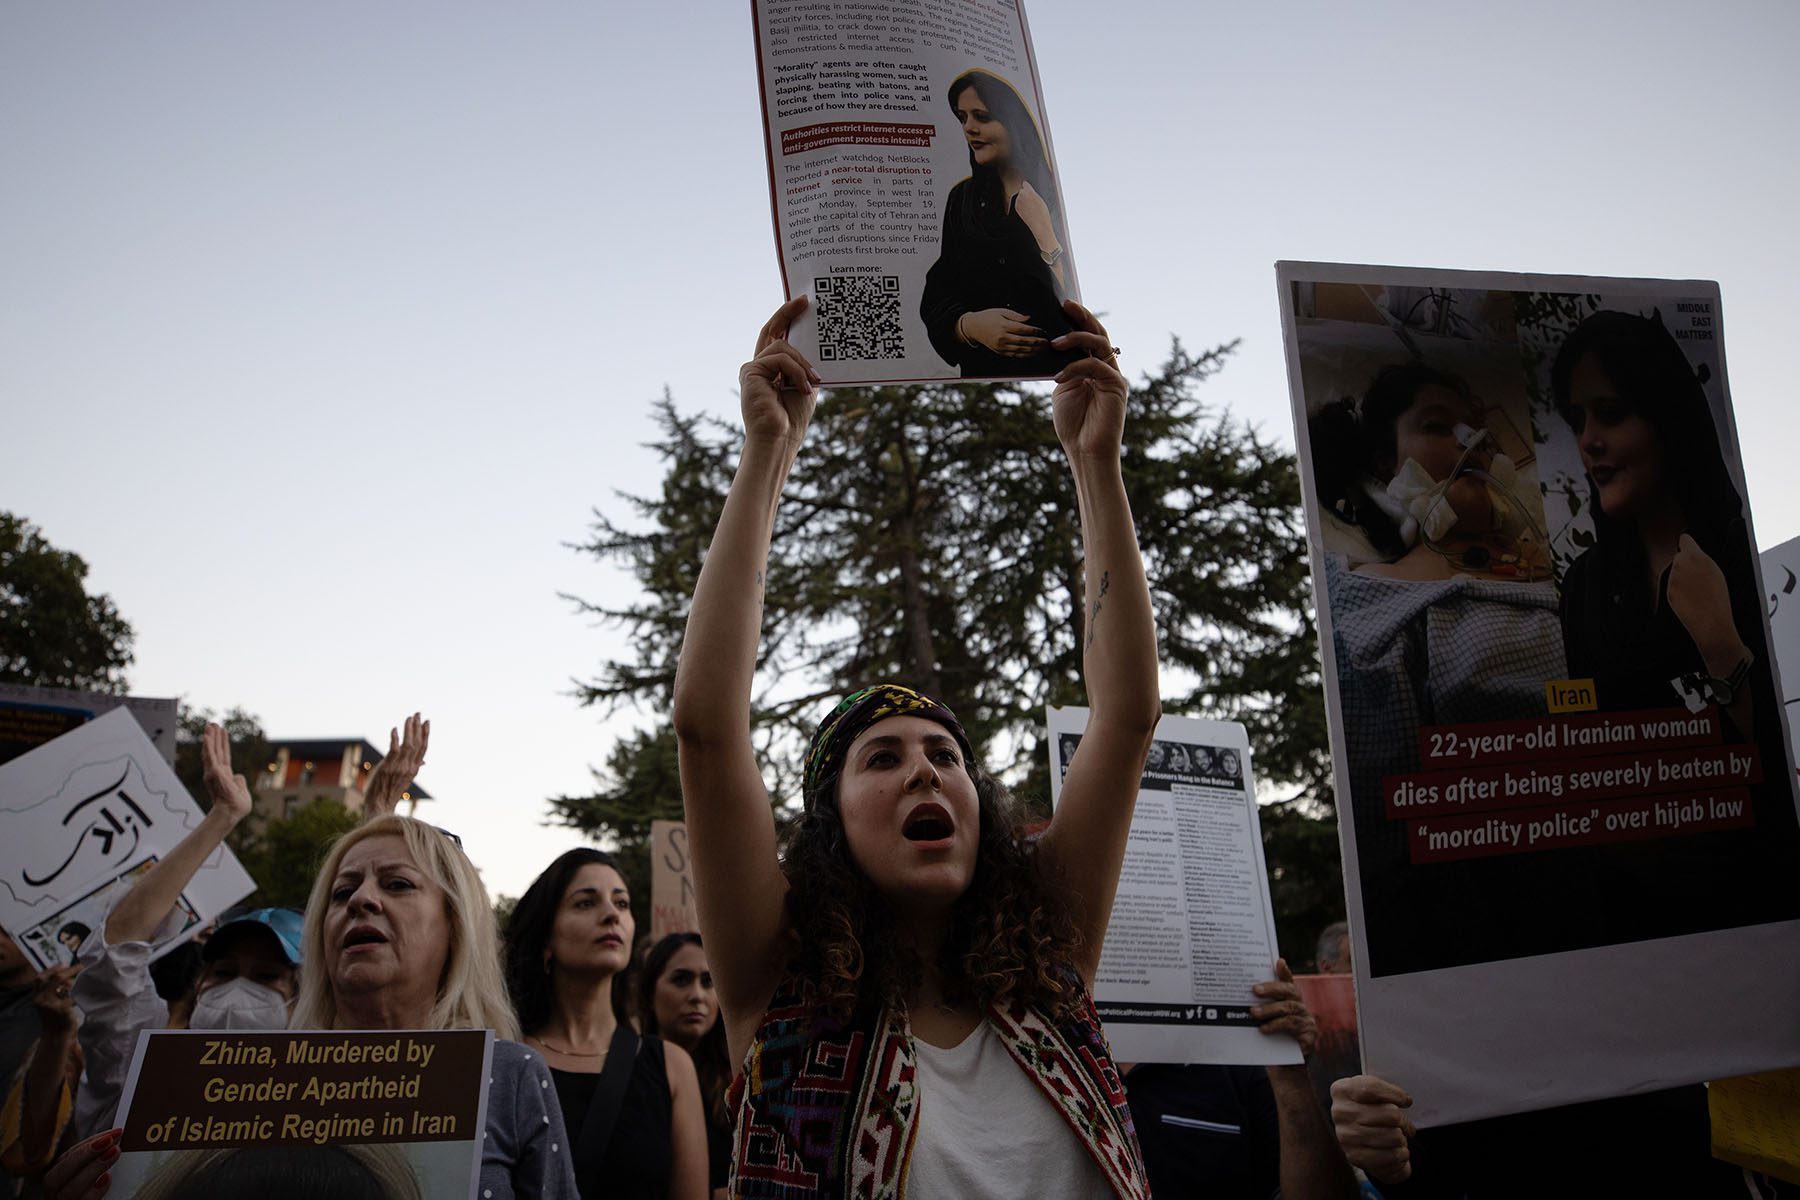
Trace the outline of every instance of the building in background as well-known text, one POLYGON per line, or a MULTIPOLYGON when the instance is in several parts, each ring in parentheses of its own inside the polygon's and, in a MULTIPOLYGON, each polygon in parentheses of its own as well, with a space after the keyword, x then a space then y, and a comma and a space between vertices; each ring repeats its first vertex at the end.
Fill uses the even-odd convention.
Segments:
MULTIPOLYGON (((323 797, 333 799, 355 814, 362 812, 367 779, 384 755, 365 739, 330 739, 295 741, 270 739, 270 761, 255 782, 254 812, 265 819, 285 819, 315 799, 323 797)), ((432 799, 427 791, 415 783, 402 797, 407 815, 415 815, 418 801, 432 799)))

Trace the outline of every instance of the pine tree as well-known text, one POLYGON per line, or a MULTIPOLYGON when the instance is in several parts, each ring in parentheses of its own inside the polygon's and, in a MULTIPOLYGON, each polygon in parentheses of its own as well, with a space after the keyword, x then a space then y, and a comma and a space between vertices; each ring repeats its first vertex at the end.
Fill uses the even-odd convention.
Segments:
MULTIPOLYGON (((1047 805, 1048 781, 1041 730, 1044 704, 1081 704, 1082 560, 1074 491, 1040 386, 949 382, 917 387, 841 388, 825 392, 785 492, 771 553, 753 725, 773 797, 794 802, 805 738, 831 701, 862 682, 889 678, 938 696, 958 712, 987 763, 1033 805, 1047 805)), ((1337 866, 1321 869, 1314 816, 1329 809, 1329 768, 1294 457, 1198 398, 1199 385, 1220 369, 1236 343, 1193 356, 1176 343, 1167 361, 1131 391, 1122 464, 1156 610, 1167 712, 1243 720, 1250 729, 1260 778, 1299 798, 1271 815, 1292 836, 1271 847, 1272 870, 1290 870, 1314 892, 1337 866)), ((734 469, 742 433, 731 423, 680 413, 666 394, 656 408, 665 478, 657 496, 626 497, 629 521, 598 511, 583 551, 628 568, 643 589, 629 604, 576 604, 631 634, 635 656, 605 663, 579 690, 584 703, 656 714, 655 726, 616 747, 591 796, 554 799, 557 819, 630 849, 646 842, 650 818, 681 816, 667 715, 689 597, 734 469)))

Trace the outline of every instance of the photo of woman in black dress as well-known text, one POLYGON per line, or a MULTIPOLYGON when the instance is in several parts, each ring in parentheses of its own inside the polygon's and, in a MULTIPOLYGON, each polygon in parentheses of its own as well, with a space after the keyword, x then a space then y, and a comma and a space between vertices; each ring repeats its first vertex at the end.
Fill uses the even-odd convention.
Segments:
POLYGON ((968 146, 971 175, 954 186, 947 197, 940 256, 927 275, 920 311, 934 348, 946 362, 960 367, 963 378, 1024 378, 1052 376, 1076 356, 1052 348, 1049 342, 1073 329, 1062 309, 1069 272, 1060 197, 1037 124, 1013 87, 997 75, 972 69, 957 77, 946 94, 968 146))

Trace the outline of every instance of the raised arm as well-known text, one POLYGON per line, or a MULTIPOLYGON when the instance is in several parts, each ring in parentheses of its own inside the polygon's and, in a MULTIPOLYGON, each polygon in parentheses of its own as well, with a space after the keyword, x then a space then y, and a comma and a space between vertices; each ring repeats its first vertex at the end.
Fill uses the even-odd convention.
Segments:
POLYGON ((148 941, 179 900, 180 895, 209 856, 217 850, 229 832, 249 814, 253 802, 245 777, 231 772, 229 736, 219 724, 209 722, 203 730, 201 746, 205 785, 212 805, 199 825, 188 833, 140 879, 109 913, 104 928, 104 942, 108 944, 148 941))
MULTIPOLYGON (((1279 1194, 1286 1200, 1356 1200, 1358 1189, 1354 1174, 1326 1119, 1315 1092, 1307 1061, 1297 1064, 1270 1065, 1266 1069, 1277 1111, 1279 1158, 1279 1194)), ((1318 1040, 1318 1023, 1304 1002, 1285 959, 1276 960, 1276 979, 1257 984, 1253 990, 1259 999, 1252 1012, 1263 1034, 1292 1036, 1298 1041, 1305 1060, 1310 1060, 1318 1040)))
POLYGON ((1080 939, 1074 965, 1091 988, 1120 873, 1138 784, 1160 712, 1155 636, 1149 594, 1121 473, 1121 449, 1127 389, 1105 330, 1089 310, 1071 301, 1064 307, 1077 330, 1051 342, 1056 349, 1086 350, 1090 356, 1073 362, 1059 374, 1052 402, 1054 423, 1074 476, 1083 539, 1085 606, 1078 622, 1091 718, 1066 775, 1059 804, 1038 849, 1039 860, 1063 893, 1080 939))
POLYGON ((750 702, 760 636, 765 573, 776 508, 814 408, 816 375, 804 357, 785 340, 791 320, 806 306, 804 296, 780 307, 759 333, 754 358, 740 369, 741 404, 746 434, 742 455, 695 589, 675 681, 673 716, 698 913, 726 1022, 733 1062, 740 1060, 764 1006, 780 978, 786 884, 779 867, 772 812, 750 737, 750 702))
POLYGON ((390 744, 387 754, 371 771, 364 790, 364 820, 371 820, 393 813, 405 797, 424 761, 429 742, 430 722, 415 712, 404 721, 404 738, 397 729, 390 729, 390 744))

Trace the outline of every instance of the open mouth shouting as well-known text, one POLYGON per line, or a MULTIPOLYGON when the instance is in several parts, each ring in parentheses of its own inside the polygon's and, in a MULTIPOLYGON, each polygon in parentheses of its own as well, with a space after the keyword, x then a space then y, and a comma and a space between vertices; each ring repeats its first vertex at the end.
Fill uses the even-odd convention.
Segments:
POLYGON ((945 848, 952 843, 955 831, 954 823, 948 810, 934 801, 924 801, 913 808, 906 818, 902 831, 905 839, 923 848, 945 848))

